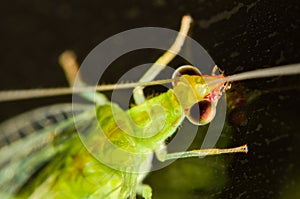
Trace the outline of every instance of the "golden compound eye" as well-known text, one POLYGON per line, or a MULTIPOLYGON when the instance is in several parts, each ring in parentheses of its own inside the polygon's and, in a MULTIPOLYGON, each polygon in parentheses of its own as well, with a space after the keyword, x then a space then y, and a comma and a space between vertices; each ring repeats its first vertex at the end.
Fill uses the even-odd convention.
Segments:
POLYGON ((198 102, 191 106, 186 115, 190 122, 196 125, 205 125, 212 121, 216 113, 216 108, 214 104, 213 104, 208 100, 202 100, 198 102))
MULTIPOLYGON (((195 67, 191 65, 184 65, 180 67, 175 70, 172 76, 172 78, 181 77, 179 76, 186 75, 196 75, 200 76, 202 75, 198 68, 195 67)), ((176 82, 172 82, 173 86, 176 85, 176 82)))

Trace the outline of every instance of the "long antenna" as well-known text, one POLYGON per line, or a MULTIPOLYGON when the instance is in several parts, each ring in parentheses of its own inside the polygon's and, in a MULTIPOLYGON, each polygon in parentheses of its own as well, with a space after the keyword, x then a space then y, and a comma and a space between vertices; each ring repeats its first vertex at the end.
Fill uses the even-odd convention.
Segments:
POLYGON ((149 82, 137 82, 118 84, 112 84, 95 86, 77 87, 72 87, 54 88, 34 89, 20 90, 0 91, 0 102, 10 101, 17 100, 33 98, 47 97, 54 96, 66 95, 76 93, 81 93, 90 91, 105 91, 119 89, 123 89, 134 88, 138 86, 148 86, 165 84, 169 83, 174 82, 174 79, 166 79, 164 80, 157 80, 149 82))
POLYGON ((244 72, 232 75, 209 82, 208 85, 212 85, 217 84, 224 82, 231 82, 244 80, 251 79, 266 78, 264 77, 280 76, 293 75, 300 74, 300 64, 290 64, 292 65, 287 65, 276 67, 262 69, 258 69, 253 71, 244 72))
MULTIPOLYGON (((119 89, 123 89, 134 88, 138 86, 148 86, 164 84, 170 83, 175 81, 175 79, 167 79, 163 80, 157 80, 149 82, 136 82, 120 84, 114 84, 94 86, 80 87, 74 87, 54 88, 38 89, 20 90, 4 91, 0 91, 0 102, 10 101, 17 100, 33 98, 46 97, 63 95, 67 95, 69 94, 86 92, 91 91, 105 91, 119 89)), ((287 65, 276 67, 255 70, 232 75, 209 82, 208 85, 212 85, 221 83, 238 81, 250 79, 265 78, 265 77, 280 76, 293 75, 300 74, 300 64, 290 64, 292 65, 287 65)))

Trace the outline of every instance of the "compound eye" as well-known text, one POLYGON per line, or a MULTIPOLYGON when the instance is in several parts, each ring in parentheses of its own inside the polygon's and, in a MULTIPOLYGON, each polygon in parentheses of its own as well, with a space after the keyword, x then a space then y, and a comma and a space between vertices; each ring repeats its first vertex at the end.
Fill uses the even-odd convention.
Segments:
MULTIPOLYGON (((184 65, 180 67, 175 70, 172 76, 172 78, 181 77, 179 76, 186 75, 193 75, 200 76, 202 75, 198 68, 195 67, 191 65, 184 65)), ((172 83, 174 87, 175 84, 176 85, 177 82, 176 81, 172 83)))
POLYGON ((190 122, 196 125, 205 125, 211 122, 213 119, 216 113, 216 108, 214 104, 213 104, 208 100, 201 100, 190 107, 190 108, 186 114, 186 116, 190 122))

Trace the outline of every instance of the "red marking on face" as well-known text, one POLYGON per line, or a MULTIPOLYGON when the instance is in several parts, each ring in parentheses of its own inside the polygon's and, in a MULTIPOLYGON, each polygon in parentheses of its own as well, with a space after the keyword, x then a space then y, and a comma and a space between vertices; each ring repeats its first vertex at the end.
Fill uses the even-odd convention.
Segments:
POLYGON ((213 90, 208 94, 204 97, 206 99, 210 101, 211 102, 213 102, 219 100, 222 95, 223 91, 222 92, 223 85, 221 85, 219 86, 213 90))

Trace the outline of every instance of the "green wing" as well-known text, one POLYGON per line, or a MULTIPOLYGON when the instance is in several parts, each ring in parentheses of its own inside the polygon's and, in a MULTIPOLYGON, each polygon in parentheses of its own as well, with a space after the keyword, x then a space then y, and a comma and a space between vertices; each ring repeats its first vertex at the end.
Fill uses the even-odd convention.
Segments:
POLYGON ((59 147, 52 145, 53 138, 60 132, 67 128, 71 127, 73 125, 73 121, 71 118, 73 109, 74 112, 81 112, 87 109, 88 105, 79 105, 75 111, 72 107, 72 104, 59 104, 56 105, 40 108, 20 115, 4 122, 0 126, 0 179, 0 194, 10 195, 16 193, 29 179, 36 171, 39 168, 47 161, 53 157, 59 151, 59 147))
POLYGON ((0 129, 1 134, 0 141, 1 145, 0 156, 0 194, 1 198, 94 198, 126 198, 130 195, 135 195, 136 183, 137 175, 126 173, 112 169, 102 164, 89 153, 83 145, 75 129, 71 111, 81 113, 75 116, 79 119, 76 127, 84 129, 88 132, 94 132, 97 130, 98 122, 93 115, 93 108, 87 105, 75 106, 64 104, 38 109, 24 114, 1 124, 0 129))

